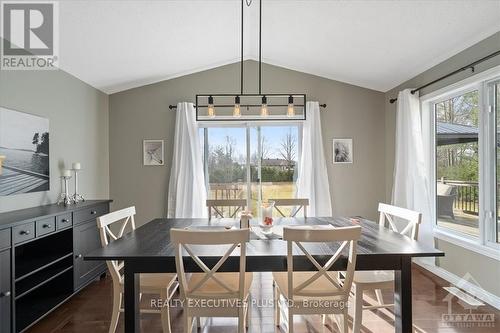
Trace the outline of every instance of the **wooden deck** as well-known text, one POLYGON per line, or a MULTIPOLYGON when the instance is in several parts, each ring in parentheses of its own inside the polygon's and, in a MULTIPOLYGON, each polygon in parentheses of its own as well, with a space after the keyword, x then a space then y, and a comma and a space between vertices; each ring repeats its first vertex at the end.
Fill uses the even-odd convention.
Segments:
POLYGON ((8 168, 4 166, 2 170, 2 175, 0 175, 0 196, 4 196, 8 195, 25 193, 32 192, 39 190, 49 190, 49 177, 42 177, 37 174, 19 171, 12 168, 8 168))

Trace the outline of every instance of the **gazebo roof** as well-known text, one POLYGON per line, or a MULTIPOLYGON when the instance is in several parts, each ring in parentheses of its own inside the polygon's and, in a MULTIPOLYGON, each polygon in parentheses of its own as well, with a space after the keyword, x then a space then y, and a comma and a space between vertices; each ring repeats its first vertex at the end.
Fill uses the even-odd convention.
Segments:
POLYGON ((437 122, 436 126, 437 136, 437 146, 462 143, 477 142, 478 140, 478 128, 473 126, 449 123, 441 122, 437 122))

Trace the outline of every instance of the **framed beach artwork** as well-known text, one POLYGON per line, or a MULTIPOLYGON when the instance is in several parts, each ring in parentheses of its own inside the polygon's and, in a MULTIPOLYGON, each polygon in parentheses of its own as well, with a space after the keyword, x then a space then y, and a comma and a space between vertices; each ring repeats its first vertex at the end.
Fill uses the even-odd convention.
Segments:
POLYGON ((143 140, 143 165, 148 166, 160 166, 164 165, 164 140, 143 140))
POLYGON ((349 138, 345 138, 341 139, 333 139, 333 164, 349 164, 353 163, 353 140, 349 138))
POLYGON ((49 119, 0 107, 0 196, 12 195, 33 192, 48 191, 50 187, 49 162, 49 119))

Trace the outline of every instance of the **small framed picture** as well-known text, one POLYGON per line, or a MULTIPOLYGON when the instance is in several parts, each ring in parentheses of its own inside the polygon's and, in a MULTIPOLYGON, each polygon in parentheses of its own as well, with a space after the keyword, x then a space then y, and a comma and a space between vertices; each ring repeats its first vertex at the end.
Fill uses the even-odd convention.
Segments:
POLYGON ((333 164, 349 164, 353 163, 353 140, 349 138, 344 138, 340 139, 333 139, 333 164))
POLYGON ((143 165, 148 166, 164 166, 164 140, 143 140, 143 165))

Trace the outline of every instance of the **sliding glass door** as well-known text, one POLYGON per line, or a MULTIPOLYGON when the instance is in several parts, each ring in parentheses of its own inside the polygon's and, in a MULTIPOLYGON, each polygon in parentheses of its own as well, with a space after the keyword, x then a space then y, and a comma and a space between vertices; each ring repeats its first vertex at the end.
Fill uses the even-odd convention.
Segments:
MULTIPOLYGON (((248 208, 256 217, 259 211, 260 203, 264 200, 295 197, 299 158, 300 154, 301 128, 300 124, 282 125, 256 125, 248 124, 234 127, 210 127, 200 128, 200 141, 202 145, 204 159, 205 177, 209 199, 246 199, 248 208)), ((233 210, 227 207, 223 215, 230 216, 233 210)), ((287 213, 286 208, 283 213, 287 213)))

